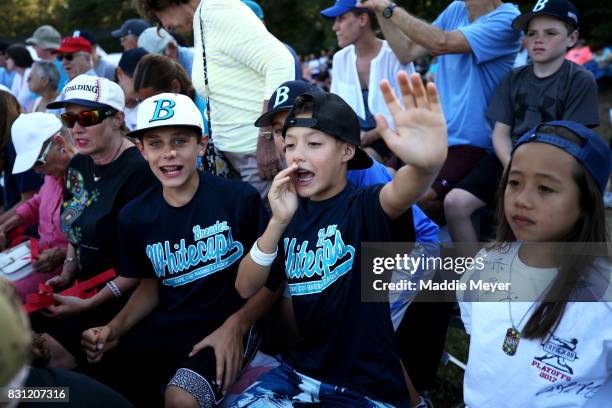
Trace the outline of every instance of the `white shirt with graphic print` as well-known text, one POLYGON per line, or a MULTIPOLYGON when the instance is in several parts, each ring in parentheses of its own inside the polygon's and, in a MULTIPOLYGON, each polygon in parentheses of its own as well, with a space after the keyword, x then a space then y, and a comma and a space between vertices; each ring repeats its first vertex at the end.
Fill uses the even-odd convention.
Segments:
MULTIPOLYGON (((603 387, 604 383, 609 383, 612 378, 612 302, 569 302, 558 327, 543 340, 520 339, 516 353, 511 357, 502 350, 507 330, 511 327, 510 306, 514 325, 521 331, 539 304, 532 302, 508 302, 509 292, 503 291, 487 295, 485 302, 474 302, 460 301, 461 315, 467 332, 470 336, 469 356, 464 381, 464 399, 467 407, 473 408, 490 407, 502 408, 528 407, 532 408, 555 407, 592 407, 591 399, 601 400, 601 393, 610 393, 610 387, 603 387)), ((485 256, 485 268, 481 271, 469 270, 460 281, 465 282, 475 279, 489 280, 493 277, 502 282, 510 282, 520 291, 523 300, 527 289, 541 294, 556 276, 557 269, 532 268, 522 262, 517 254, 521 243, 514 243, 506 249, 482 250, 477 256, 485 256)), ((597 263, 599 276, 609 276, 611 269, 610 263, 597 263)), ((610 282, 603 299, 610 300, 610 282)), ((464 299, 464 293, 458 293, 459 300, 464 299)), ((612 401, 612 395, 602 399, 612 401)))

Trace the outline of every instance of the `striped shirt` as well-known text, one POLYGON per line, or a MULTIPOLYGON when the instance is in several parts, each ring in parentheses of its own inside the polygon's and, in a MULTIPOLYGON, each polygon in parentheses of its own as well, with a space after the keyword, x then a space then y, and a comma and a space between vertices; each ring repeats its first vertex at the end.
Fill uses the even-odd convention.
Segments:
POLYGON ((194 33, 195 55, 192 74, 193 85, 198 93, 209 97, 212 133, 215 144, 221 151, 240 153, 253 153, 256 149, 258 130, 254 125, 255 120, 261 115, 264 101, 268 99, 277 87, 286 81, 294 79, 295 74, 294 61, 290 53, 282 43, 266 30, 263 24, 250 9, 239 0, 203 0, 196 11, 194 18, 194 33), (203 26, 208 78, 208 89, 205 85, 202 54, 201 32, 203 26))

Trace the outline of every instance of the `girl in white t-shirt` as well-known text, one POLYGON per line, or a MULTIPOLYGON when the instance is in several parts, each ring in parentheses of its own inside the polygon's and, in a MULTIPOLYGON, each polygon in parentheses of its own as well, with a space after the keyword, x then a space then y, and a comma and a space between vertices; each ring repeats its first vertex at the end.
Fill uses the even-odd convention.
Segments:
POLYGON ((484 268, 470 270, 461 279, 467 284, 482 281, 488 282, 509 283, 507 291, 467 291, 459 294, 462 318, 470 339, 469 356, 464 382, 464 399, 468 407, 584 407, 612 401, 609 384, 612 380, 612 292, 610 284, 611 266, 609 259, 610 240, 607 232, 603 196, 612 164, 610 149, 595 132, 574 122, 560 121, 541 124, 527 133, 518 141, 500 185, 497 242, 477 255, 484 260, 484 268))

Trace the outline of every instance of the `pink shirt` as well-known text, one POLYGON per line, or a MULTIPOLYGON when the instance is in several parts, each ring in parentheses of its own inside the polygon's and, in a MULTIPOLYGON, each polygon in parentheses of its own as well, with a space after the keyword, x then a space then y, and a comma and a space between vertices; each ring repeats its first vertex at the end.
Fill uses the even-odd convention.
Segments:
POLYGON ((64 180, 47 175, 38 193, 17 208, 16 213, 23 219, 25 228, 27 228, 38 224, 38 232, 40 237, 39 246, 41 250, 53 247, 67 248, 67 241, 61 231, 60 220, 60 216, 61 204, 63 200, 64 180))

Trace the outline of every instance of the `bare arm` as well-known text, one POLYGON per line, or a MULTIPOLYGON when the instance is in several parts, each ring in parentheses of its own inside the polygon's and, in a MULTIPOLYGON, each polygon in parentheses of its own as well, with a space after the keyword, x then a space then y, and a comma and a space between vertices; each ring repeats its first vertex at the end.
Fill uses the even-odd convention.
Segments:
POLYGON ((393 52, 402 65, 405 65, 419 58, 426 56, 429 52, 427 49, 414 42, 395 25, 390 19, 386 19, 383 17, 381 12, 376 12, 377 18, 385 38, 387 41, 393 52))
MULTIPOLYGON (((259 128, 259 133, 257 141, 256 153, 256 157, 259 175, 262 180, 272 180, 281 166, 281 160, 275 146, 273 137, 267 139, 262 135, 266 132, 271 132, 270 126, 265 128, 259 128)), ((264 100, 263 104, 262 113, 267 112, 268 100, 264 100)))
POLYGON ((425 89, 419 74, 413 74, 410 78, 410 83, 406 73, 402 71, 397 75, 405 108, 401 106, 390 87, 388 81, 382 81, 381 87, 386 103, 397 127, 397 131, 390 130, 382 114, 376 116, 379 132, 392 152, 406 164, 398 170, 393 180, 385 185, 380 192, 380 202, 383 209, 390 219, 394 219, 402 215, 430 186, 446 159, 448 147, 446 126, 435 85, 430 82, 425 89))
POLYGON ((157 282, 155 278, 146 278, 140 280, 139 284, 124 307, 109 324, 116 333, 117 337, 121 337, 124 334, 137 323, 152 312, 159 302, 158 293, 157 282))
POLYGON ((509 162, 512 149, 511 132, 511 127, 507 125, 500 122, 495 122, 495 126, 493 131, 492 140, 494 150, 504 169, 509 162))
MULTIPOLYGON (((272 211, 272 217, 269 222, 266 229, 262 235, 257 241, 257 245, 260 251, 267 254, 272 254, 276 252, 280 240, 283 233, 287 227, 297 209, 297 193, 294 185, 291 179, 293 173, 297 170, 298 166, 294 163, 287 168, 278 173, 274 179, 269 193, 268 198, 272 211)), ((238 292, 244 299, 249 298, 259 291, 265 284, 269 276, 270 266, 261 266, 254 262, 248 253, 243 259, 239 267, 236 283, 235 285, 238 292)))
MULTIPOLYGON (((404 43, 403 47, 408 49, 404 51, 396 51, 394 47, 402 47, 402 39, 398 40, 397 34, 391 34, 392 38, 387 38, 391 46, 391 41, 397 43, 392 48, 402 63, 408 62, 425 55, 424 49, 433 55, 464 53, 470 53, 472 50, 465 36, 458 30, 447 32, 436 27, 412 15, 404 9, 396 6, 389 21, 407 37, 412 42, 404 43)), ((364 5, 380 13, 392 2, 388 0, 367 0, 364 5)), ((380 25, 383 29, 383 33, 387 36, 385 29, 386 25, 388 30, 388 24, 380 25)))

